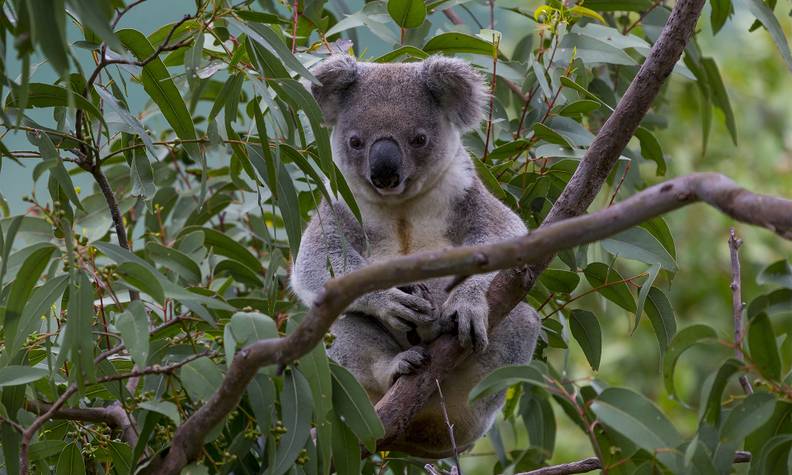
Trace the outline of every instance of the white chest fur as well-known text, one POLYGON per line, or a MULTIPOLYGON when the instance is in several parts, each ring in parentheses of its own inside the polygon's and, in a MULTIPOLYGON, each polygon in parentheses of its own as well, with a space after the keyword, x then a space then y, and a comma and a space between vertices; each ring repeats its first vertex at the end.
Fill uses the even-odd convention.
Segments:
POLYGON ((385 206, 368 202, 360 203, 364 226, 373 231, 370 235, 377 237, 370 242, 368 260, 376 262, 402 255, 443 249, 453 246, 448 237, 448 227, 453 225, 451 215, 458 198, 472 182, 472 177, 464 163, 457 162, 451 165, 437 182, 430 187, 430 191, 411 201, 397 206, 385 206))

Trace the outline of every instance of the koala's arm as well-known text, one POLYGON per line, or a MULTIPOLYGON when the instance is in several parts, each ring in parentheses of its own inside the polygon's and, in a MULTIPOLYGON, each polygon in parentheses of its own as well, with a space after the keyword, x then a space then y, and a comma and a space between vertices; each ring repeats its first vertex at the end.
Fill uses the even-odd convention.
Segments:
MULTIPOLYGON (((494 242, 526 234, 527 229, 521 219, 511 210, 489 193, 480 182, 476 182, 468 192, 465 199, 457 209, 456 228, 460 234, 454 237, 455 245, 477 245, 494 242)), ((471 276, 451 291, 442 307, 441 317, 446 323, 455 322, 460 344, 464 347, 473 347, 475 351, 481 351, 488 346, 488 336, 487 332, 489 308, 486 298, 486 293, 496 272, 471 276)))
MULTIPOLYGON (((305 305, 310 307, 326 282, 333 277, 349 273, 366 266, 368 262, 363 254, 365 247, 365 237, 362 228, 347 207, 339 203, 333 205, 323 202, 309 224, 303 235, 299 251, 294 263, 291 276, 291 287, 305 305)), ((396 329, 406 331, 412 328, 408 321, 415 324, 426 323, 431 317, 431 303, 420 297, 392 288, 367 294, 354 301, 346 310, 366 314, 379 318, 396 329)))

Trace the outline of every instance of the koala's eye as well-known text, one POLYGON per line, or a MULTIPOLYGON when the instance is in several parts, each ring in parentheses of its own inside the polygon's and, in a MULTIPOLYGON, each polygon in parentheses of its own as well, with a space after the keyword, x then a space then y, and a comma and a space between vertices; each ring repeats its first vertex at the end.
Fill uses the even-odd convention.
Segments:
POLYGON ((410 142, 412 146, 416 147, 420 147, 424 146, 427 142, 427 138, 425 134, 417 134, 410 142))
POLYGON ((363 146, 363 142, 360 138, 356 136, 352 136, 349 140, 349 145, 354 149, 361 149, 363 146))

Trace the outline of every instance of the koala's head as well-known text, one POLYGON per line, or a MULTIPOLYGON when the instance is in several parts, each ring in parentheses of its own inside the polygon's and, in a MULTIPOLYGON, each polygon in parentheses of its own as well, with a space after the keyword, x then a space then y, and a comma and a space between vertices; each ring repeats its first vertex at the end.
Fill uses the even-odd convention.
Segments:
POLYGON ((326 123, 333 128, 332 141, 334 159, 354 191, 360 198, 387 203, 398 203, 422 193, 430 188, 455 160, 460 160, 461 135, 481 122, 487 94, 482 77, 468 64, 461 60, 437 56, 416 63, 384 64, 358 62, 350 56, 339 55, 328 58, 313 71, 322 86, 312 85, 312 92, 321 107, 326 123))

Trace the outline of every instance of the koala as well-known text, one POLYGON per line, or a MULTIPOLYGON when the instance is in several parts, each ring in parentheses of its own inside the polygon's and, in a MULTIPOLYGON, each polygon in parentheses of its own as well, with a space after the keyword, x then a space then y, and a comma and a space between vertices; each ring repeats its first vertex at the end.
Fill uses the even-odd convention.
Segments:
MULTIPOLYGON (((488 192, 474 171, 474 166, 462 143, 462 135, 480 124, 488 96, 483 78, 465 61, 435 55, 421 62, 397 64, 364 63, 345 55, 330 56, 312 71, 321 83, 310 87, 330 128, 333 159, 349 185, 363 216, 360 224, 346 205, 339 201, 321 203, 306 230, 292 269, 291 286, 298 297, 309 307, 326 282, 333 276, 351 272, 373 263, 413 253, 488 243, 525 234, 527 230, 520 218, 488 192)), ((373 292, 356 299, 330 329, 336 337, 328 352, 332 359, 351 371, 376 403, 400 376, 414 372, 427 362, 426 344, 443 332, 455 333, 461 346, 475 350, 442 384, 447 409, 459 450, 469 449, 491 426, 503 402, 503 392, 468 404, 468 392, 492 370, 507 364, 525 364, 531 360, 540 327, 538 315, 528 304, 520 303, 495 330, 488 334, 488 305, 485 294, 494 274, 471 276, 448 292, 452 278, 434 279, 416 284, 373 292)), ((437 394, 414 419, 405 436, 391 447, 415 456, 436 459, 454 454, 437 394)))

